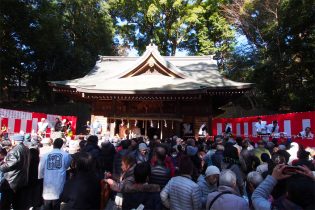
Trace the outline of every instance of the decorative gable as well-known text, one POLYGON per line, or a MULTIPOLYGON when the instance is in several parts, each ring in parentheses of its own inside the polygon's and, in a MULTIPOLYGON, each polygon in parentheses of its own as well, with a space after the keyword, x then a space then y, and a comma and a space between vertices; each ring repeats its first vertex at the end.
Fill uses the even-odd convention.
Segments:
POLYGON ((164 59, 159 53, 156 46, 151 44, 152 45, 147 46, 146 52, 138 59, 138 61, 134 67, 130 69, 121 76, 119 77, 121 78, 125 78, 129 77, 138 76, 142 74, 162 74, 162 75, 171 77, 176 78, 184 79, 184 74, 180 72, 180 70, 172 64, 164 59))

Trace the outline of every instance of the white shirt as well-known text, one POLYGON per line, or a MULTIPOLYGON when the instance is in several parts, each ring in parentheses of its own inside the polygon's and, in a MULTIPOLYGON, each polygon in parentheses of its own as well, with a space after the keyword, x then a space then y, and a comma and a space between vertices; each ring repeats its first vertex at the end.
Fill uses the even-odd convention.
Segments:
POLYGON ((69 167, 71 162, 71 156, 67 153, 59 149, 53 149, 52 151, 46 154, 41 158, 39 166, 39 179, 43 179, 43 196, 44 200, 54 200, 59 199, 60 194, 62 193, 63 189, 66 179, 66 171, 69 167))
POLYGON ((314 138, 314 133, 313 135, 310 131, 308 134, 308 136, 305 131, 301 131, 300 134, 301 137, 304 138, 314 138))
POLYGON ((100 122, 98 121, 94 121, 92 125, 92 132, 91 130, 92 134, 92 135, 96 135, 96 134, 101 132, 102 126, 100 122))
POLYGON ((280 126, 276 125, 274 132, 272 132, 274 125, 272 124, 268 124, 267 127, 267 133, 273 134, 272 133, 276 134, 279 133, 279 127, 280 126))
POLYGON ((48 124, 47 122, 39 122, 38 125, 38 131, 43 132, 45 132, 47 130, 48 124))
POLYGON ((257 122, 255 125, 256 131, 258 133, 266 134, 267 132, 266 123, 264 122, 260 122, 262 123, 257 122))

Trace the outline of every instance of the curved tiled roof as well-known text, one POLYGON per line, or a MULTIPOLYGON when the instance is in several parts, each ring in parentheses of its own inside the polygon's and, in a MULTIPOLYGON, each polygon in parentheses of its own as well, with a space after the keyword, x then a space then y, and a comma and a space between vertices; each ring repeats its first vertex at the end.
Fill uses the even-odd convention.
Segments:
POLYGON ((165 93, 170 92, 192 91, 226 89, 233 90, 244 89, 248 89, 253 85, 250 83, 241 83, 226 79, 219 72, 215 60, 210 56, 197 56, 175 57, 164 57, 159 54, 156 46, 150 44, 144 54, 140 57, 101 56, 92 70, 85 76, 79 79, 60 81, 51 81, 50 84, 54 86, 68 87, 76 89, 76 91, 84 93, 120 93, 129 94, 145 92, 161 92, 165 93))

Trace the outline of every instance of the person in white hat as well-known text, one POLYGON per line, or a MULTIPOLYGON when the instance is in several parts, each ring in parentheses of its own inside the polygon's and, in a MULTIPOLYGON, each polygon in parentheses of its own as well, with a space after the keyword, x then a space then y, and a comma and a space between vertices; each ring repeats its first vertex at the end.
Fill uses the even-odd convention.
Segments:
POLYGON ((217 188, 220 172, 219 168, 218 168, 215 166, 208 166, 206 170, 205 175, 200 175, 197 181, 197 183, 200 187, 202 194, 202 205, 203 209, 206 207, 207 195, 212 192, 216 190, 217 190, 217 188))

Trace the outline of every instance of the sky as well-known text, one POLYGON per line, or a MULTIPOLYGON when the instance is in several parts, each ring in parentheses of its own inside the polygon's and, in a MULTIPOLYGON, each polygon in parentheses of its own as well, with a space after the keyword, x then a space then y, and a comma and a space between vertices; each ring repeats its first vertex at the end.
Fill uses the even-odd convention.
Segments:
MULTIPOLYGON (((236 33, 236 51, 244 49, 246 45, 247 46, 249 44, 247 39, 246 36, 242 35, 238 33, 236 33)), ((131 48, 128 53, 129 58, 130 57, 139 56, 138 53, 138 51, 132 47, 131 48)), ((175 57, 187 56, 188 55, 188 51, 184 50, 185 51, 181 51, 177 50, 175 54, 175 57)), ((119 40, 120 43, 121 41, 121 40, 117 37, 119 40)))

